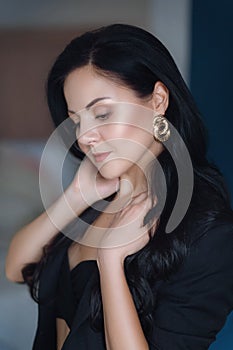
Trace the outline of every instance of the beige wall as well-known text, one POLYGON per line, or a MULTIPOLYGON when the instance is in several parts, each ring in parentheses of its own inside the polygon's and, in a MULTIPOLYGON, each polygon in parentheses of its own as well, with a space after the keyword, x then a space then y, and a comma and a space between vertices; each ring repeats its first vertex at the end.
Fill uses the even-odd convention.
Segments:
POLYGON ((29 139, 40 138, 47 138, 53 129, 53 125, 46 105, 45 88, 45 83, 48 72, 55 58, 69 41, 76 35, 80 33, 80 30, 53 30, 36 29, 32 30, 5 30, 0 31, 0 46, 1 50, 0 59, 0 74, 1 78, 0 91, 0 138, 13 138, 20 139, 25 138, 29 139))
POLYGON ((143 27, 159 37, 172 53, 181 71, 188 82, 189 50, 189 36, 190 0, 176 0, 177 4, 171 5, 171 0, 121 0, 117 1, 101 0, 96 7, 96 0, 72 0, 68 2, 64 0, 49 0, 45 2, 34 2, 27 0, 20 2, 13 0, 7 2, 0 0, 0 75, 1 79, 0 90, 0 138, 15 139, 34 139, 47 138, 53 129, 52 121, 47 110, 44 87, 48 71, 56 56, 72 38, 89 27, 93 28, 103 25, 116 22, 134 24, 143 27))

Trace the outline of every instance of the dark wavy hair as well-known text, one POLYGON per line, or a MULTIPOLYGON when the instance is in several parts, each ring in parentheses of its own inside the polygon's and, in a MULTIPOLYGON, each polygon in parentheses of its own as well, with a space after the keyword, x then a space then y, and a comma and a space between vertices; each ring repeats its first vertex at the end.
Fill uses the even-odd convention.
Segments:
MULTIPOLYGON (((56 60, 49 74, 47 84, 47 99, 52 118, 56 127, 68 118, 66 101, 64 97, 63 88, 66 77, 75 69, 89 65, 100 75, 118 82, 132 89, 139 98, 151 97, 156 81, 161 81, 169 91, 169 105, 166 113, 166 117, 178 131, 188 150, 192 161, 194 176, 194 185, 192 199, 186 214, 180 224, 169 234, 165 233, 165 228, 175 203, 178 189, 178 179, 175 164, 169 152, 165 148, 158 158, 166 179, 167 195, 164 208, 159 218, 155 236, 151 230, 149 243, 141 250, 125 259, 125 271, 127 280, 145 333, 151 329, 152 323, 152 312, 156 305, 156 293, 154 287, 159 280, 165 280, 180 267, 189 250, 190 242, 195 238, 191 235, 194 222, 201 235, 219 219, 231 216, 230 199, 221 174, 215 165, 207 160, 206 131, 192 96, 183 79, 170 53, 158 39, 143 29, 134 26, 122 24, 115 24, 90 31, 72 40, 56 60)), ((46 263, 48 255, 55 254, 57 249, 62 244, 64 237, 59 240, 57 236, 44 247, 44 253, 39 263, 26 265, 23 270, 24 281, 30 286, 31 295, 36 299, 35 291, 40 277, 40 272, 46 263)), ((100 284, 92 290, 91 307, 91 318, 93 327, 97 329, 102 328, 103 317, 100 284)), ((157 195, 159 203, 161 193, 160 186, 157 182, 155 174, 156 170, 154 166, 151 172, 151 191, 157 195)), ((83 159, 83 155, 76 142, 69 149, 76 156, 83 159)), ((175 154, 179 154, 176 143, 172 147, 175 154)), ((63 130, 64 141, 68 137, 67 130, 63 130)), ((148 220, 153 216, 149 212, 144 220, 148 220)))

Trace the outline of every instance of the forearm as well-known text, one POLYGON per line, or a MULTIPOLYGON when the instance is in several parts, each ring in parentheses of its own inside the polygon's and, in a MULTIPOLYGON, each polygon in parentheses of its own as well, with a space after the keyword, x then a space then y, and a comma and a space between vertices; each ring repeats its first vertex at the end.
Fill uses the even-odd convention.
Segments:
POLYGON ((86 203, 82 200, 81 196, 78 192, 74 195, 68 188, 67 191, 50 207, 38 217, 15 234, 10 244, 6 260, 6 264, 5 266, 7 279, 18 282, 23 281, 23 279, 21 271, 24 265, 30 262, 37 262, 41 257, 43 247, 61 230, 86 209, 86 203), (74 202, 72 196, 76 196, 75 200, 77 204, 72 209, 69 203, 74 202))
POLYGON ((120 262, 114 263, 103 261, 99 258, 98 263, 100 274, 101 291, 102 297, 104 318, 106 342, 108 350, 126 350, 130 349, 139 350, 149 349, 146 339, 144 335, 136 309, 125 277, 123 264, 120 262))

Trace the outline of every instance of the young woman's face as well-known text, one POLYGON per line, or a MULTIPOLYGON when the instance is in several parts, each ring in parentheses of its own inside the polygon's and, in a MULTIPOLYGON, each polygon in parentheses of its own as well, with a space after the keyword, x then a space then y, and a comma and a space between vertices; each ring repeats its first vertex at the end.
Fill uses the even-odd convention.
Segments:
POLYGON ((107 78, 97 74, 90 65, 75 70, 69 74, 65 81, 64 88, 64 93, 67 104, 68 114, 77 126, 76 131, 77 138, 80 149, 86 154, 97 168, 103 177, 108 178, 112 178, 119 177, 133 166, 131 165, 140 163, 141 158, 150 153, 150 159, 154 155, 158 155, 162 150, 162 145, 154 140, 153 133, 153 104, 150 99, 144 100, 137 97, 134 91, 107 78))

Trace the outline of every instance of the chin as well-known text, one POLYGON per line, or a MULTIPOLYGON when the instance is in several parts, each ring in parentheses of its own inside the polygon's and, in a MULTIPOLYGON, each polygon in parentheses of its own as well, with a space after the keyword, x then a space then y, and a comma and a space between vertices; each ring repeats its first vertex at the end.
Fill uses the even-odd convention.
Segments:
POLYGON ((132 166, 132 162, 126 160, 122 160, 116 159, 118 160, 111 160, 108 162, 107 162, 99 167, 98 168, 99 172, 104 178, 109 179, 113 179, 121 176, 129 170, 132 166))

